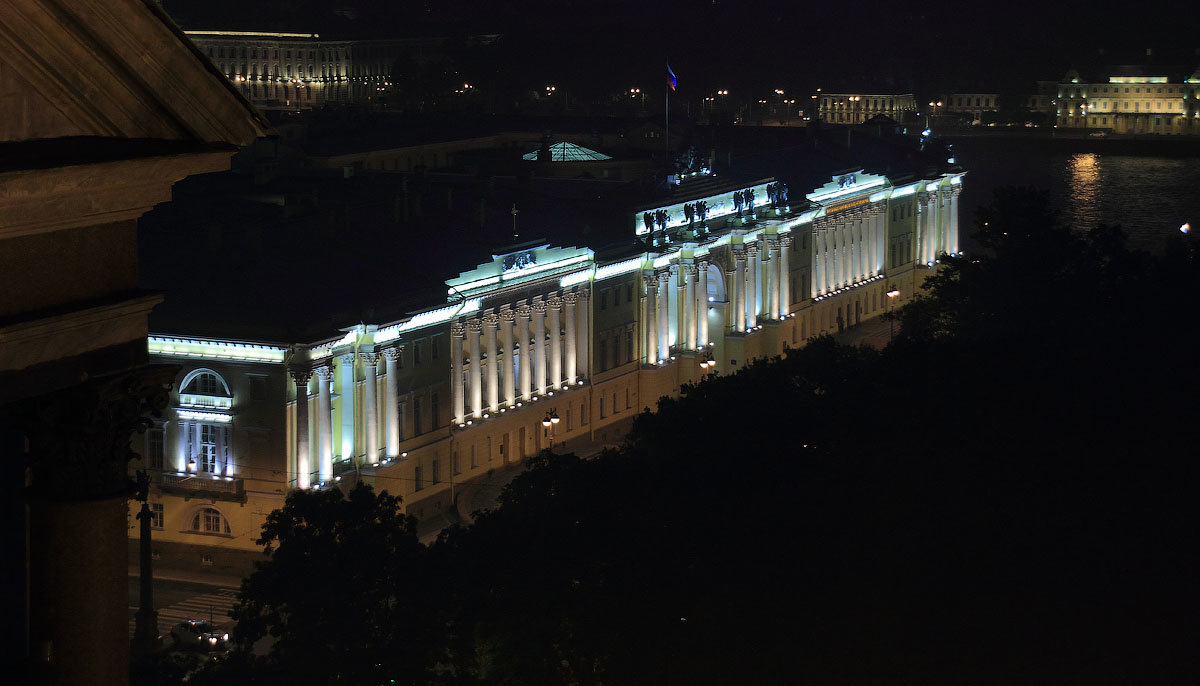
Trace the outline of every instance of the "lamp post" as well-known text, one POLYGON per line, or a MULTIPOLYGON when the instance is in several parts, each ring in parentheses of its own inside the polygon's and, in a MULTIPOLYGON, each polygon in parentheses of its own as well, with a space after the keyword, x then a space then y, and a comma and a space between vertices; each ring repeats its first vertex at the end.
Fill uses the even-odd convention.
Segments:
POLYGON ((557 414, 556 409, 552 408, 549 412, 546 413, 542 421, 542 425, 549 431, 549 451, 553 453, 554 427, 559 423, 560 419, 557 414))
POLYGON ((708 354, 705 354, 699 362, 699 366, 702 370, 702 374, 706 375, 711 372, 716 365, 716 361, 712 359, 708 354))
POLYGON ((886 293, 888 300, 889 307, 888 311, 889 317, 889 343, 894 335, 894 318, 891 317, 895 298, 900 295, 900 291, 894 286, 889 285, 889 289, 886 293))

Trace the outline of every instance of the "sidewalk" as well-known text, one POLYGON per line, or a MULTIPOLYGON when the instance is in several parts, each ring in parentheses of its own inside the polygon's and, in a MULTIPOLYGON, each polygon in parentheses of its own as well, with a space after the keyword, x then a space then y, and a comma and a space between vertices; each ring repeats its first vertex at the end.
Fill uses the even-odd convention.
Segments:
MULTIPOLYGON (((162 570, 156 567, 152 570, 154 580, 171 581, 193 583, 226 588, 239 589, 243 580, 239 577, 222 574, 206 574, 199 572, 166 568, 162 570)), ((134 578, 140 577, 140 572, 138 566, 130 565, 129 570, 129 577, 134 578)))

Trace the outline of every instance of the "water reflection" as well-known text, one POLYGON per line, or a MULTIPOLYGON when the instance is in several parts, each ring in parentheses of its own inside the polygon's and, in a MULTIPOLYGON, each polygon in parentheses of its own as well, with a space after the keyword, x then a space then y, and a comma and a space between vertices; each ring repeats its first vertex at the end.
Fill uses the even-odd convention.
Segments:
POLYGON ((1067 161, 1067 180, 1068 186, 1066 218, 1072 227, 1078 230, 1087 230, 1095 226, 1100 220, 1101 178, 1101 167, 1100 156, 1092 153, 1070 155, 1067 161))

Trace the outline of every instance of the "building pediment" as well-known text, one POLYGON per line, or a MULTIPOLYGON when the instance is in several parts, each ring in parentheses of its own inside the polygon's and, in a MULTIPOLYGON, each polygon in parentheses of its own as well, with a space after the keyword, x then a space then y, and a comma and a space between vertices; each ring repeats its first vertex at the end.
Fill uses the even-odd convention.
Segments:
POLYGON ((17 141, 86 136, 245 144, 272 131, 264 118, 236 92, 163 12, 147 0, 5 0, 0 6, 0 140, 17 141))

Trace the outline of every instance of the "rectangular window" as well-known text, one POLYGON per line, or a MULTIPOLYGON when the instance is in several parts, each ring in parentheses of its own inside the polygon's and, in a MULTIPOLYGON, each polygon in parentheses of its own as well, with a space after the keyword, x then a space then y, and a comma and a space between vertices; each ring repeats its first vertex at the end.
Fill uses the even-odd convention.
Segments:
POLYGON ((423 489, 423 475, 421 466, 416 466, 414 470, 414 490, 418 491, 423 489))
POLYGON ((566 430, 570 431, 572 428, 572 414, 571 409, 569 406, 566 410, 565 423, 566 421, 566 430))
POLYGON ((413 402, 413 430, 415 435, 423 433, 421 402, 421 398, 415 398, 413 402))
POLYGON ((600 307, 599 309, 603 311, 607 309, 608 293, 608 289, 601 289, 600 294, 600 307))
POLYGON ((160 503, 149 503, 151 527, 157 529, 162 529, 164 520, 164 506, 160 503))
POLYGON ((216 433, 217 429, 214 425, 204 424, 201 427, 201 438, 197 469, 199 472, 208 473, 214 472, 216 468, 216 433))
POLYGON ((602 420, 605 416, 605 400, 602 396, 599 401, 599 409, 600 417, 602 420))
POLYGON ((631 303, 633 299, 633 285, 631 281, 625 285, 626 291, 626 303, 631 303))
POLYGON ((419 366, 422 361, 422 344, 419 340, 418 342, 414 343, 413 354, 414 366, 419 366))
POLYGON ((147 467, 151 469, 162 469, 164 458, 164 433, 162 428, 155 428, 148 431, 147 442, 147 467))
POLYGON ((439 336, 435 336, 430 339, 431 358, 435 360, 439 359, 439 336))
POLYGON ((607 360, 607 337, 603 337, 599 342, 598 357, 599 371, 605 371, 607 368, 606 364, 607 360))
POLYGON ((488 462, 492 461, 493 457, 493 439, 491 435, 487 436, 486 448, 486 458, 488 462))
POLYGON ((433 459, 431 467, 431 483, 436 484, 440 483, 440 463, 438 459, 433 459))
POLYGON ((614 414, 618 411, 617 408, 617 393, 613 391, 612 398, 612 403, 611 407, 614 414))
POLYGON ((455 476, 461 474, 461 470, 459 456, 458 452, 454 451, 452 454, 452 472, 455 476))
POLYGON ((625 356, 625 362, 628 363, 633 361, 634 350, 633 333, 631 329, 626 329, 625 356))
POLYGON ((586 410, 586 403, 581 403, 580 415, 581 419, 581 426, 587 425, 589 420, 589 416, 586 410))
POLYGON ((432 429, 436 429, 439 425, 439 398, 437 393, 431 393, 431 425, 432 429))
POLYGON ((473 443, 470 447, 470 464, 471 468, 476 468, 478 465, 476 446, 473 443))
POLYGON ((625 392, 625 408, 628 409, 631 407, 631 398, 630 389, 626 387, 625 392))

